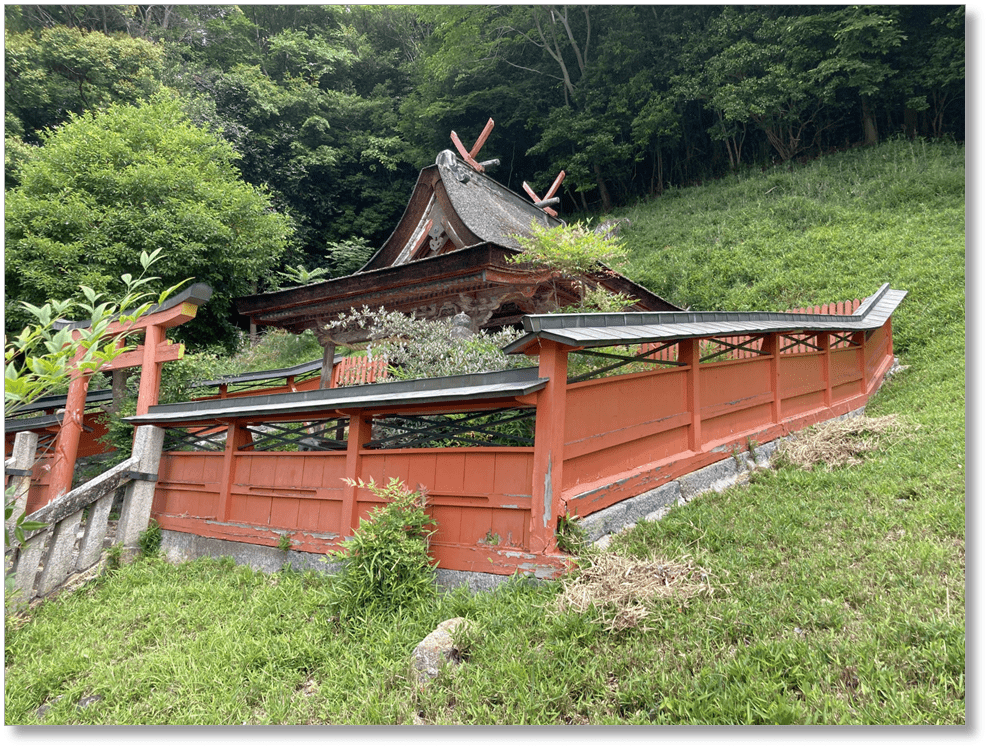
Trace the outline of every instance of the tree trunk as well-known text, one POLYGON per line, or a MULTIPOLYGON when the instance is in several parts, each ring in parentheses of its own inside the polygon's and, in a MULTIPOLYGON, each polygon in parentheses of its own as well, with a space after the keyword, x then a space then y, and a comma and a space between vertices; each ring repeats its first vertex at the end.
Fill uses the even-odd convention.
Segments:
POLYGON ((612 210, 612 200, 602 175, 599 165, 595 163, 593 167, 594 172, 603 206, 603 212, 607 213, 612 210))
POLYGON ((878 135, 874 112, 866 96, 861 96, 863 125, 864 145, 871 146, 878 144, 878 135))
POLYGON ((904 114, 904 132, 907 138, 913 139, 917 136, 918 110, 909 107, 905 107, 904 114))

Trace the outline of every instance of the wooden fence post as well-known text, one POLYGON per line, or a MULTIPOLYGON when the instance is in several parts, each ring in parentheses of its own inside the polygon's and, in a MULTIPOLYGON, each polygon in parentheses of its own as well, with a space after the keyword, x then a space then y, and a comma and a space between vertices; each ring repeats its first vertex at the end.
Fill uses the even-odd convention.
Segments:
POLYGON ((702 444, 702 431, 700 385, 700 340, 695 338, 680 340, 678 344, 678 361, 688 365, 687 408, 691 417, 688 439, 688 448, 694 452, 700 452, 702 444))
POLYGON ((773 396, 771 408, 771 419, 774 424, 780 424, 782 420, 781 368, 781 349, 779 333, 768 333, 763 342, 762 350, 768 353, 770 357, 770 386, 773 396))
POLYGON ((832 404, 832 384, 831 361, 831 334, 826 332, 824 333, 818 333, 816 339, 817 346, 821 349, 822 359, 822 375, 824 386, 824 404, 827 408, 831 408, 832 404))
POLYGON ((11 518, 6 525, 8 536, 12 538, 16 519, 25 511, 31 483, 31 476, 39 437, 37 433, 27 431, 23 431, 16 434, 9 467, 11 471, 11 484, 14 488, 14 510, 11 518))
POLYGON ((121 515, 118 523, 116 541, 125 548, 121 562, 130 562, 136 555, 139 535, 148 528, 162 452, 164 429, 150 425, 141 425, 135 431, 133 454, 139 459, 133 471, 133 479, 126 487, 121 515))
POLYGON ((533 453, 533 472, 530 535, 530 549, 539 552, 550 551, 555 545, 556 520, 563 513, 562 496, 566 401, 568 348, 552 341, 539 340, 539 376, 550 378, 546 387, 538 393, 536 404, 536 429, 533 453))
POLYGON ((236 471, 236 453, 240 450, 251 450, 250 444, 253 436, 238 420, 232 420, 227 426, 226 440, 224 446, 224 454, 221 472, 221 490, 217 508, 217 519, 224 522, 229 521, 233 508, 233 489, 236 471))
MULTIPOLYGON (((360 453, 365 443, 370 441, 372 433, 372 419, 371 414, 362 410, 355 410, 345 412, 349 419, 345 471, 345 478, 355 481, 361 479, 361 457, 360 453)), ((344 487, 341 514, 341 525, 340 530, 341 536, 350 536, 359 524, 359 513, 357 499, 359 488, 348 482, 344 487)))
POLYGON ((56 439, 54 455, 52 459, 48 491, 47 503, 69 492, 72 488, 73 478, 80 440, 82 434, 86 397, 91 374, 76 373, 70 382, 60 429, 56 439))

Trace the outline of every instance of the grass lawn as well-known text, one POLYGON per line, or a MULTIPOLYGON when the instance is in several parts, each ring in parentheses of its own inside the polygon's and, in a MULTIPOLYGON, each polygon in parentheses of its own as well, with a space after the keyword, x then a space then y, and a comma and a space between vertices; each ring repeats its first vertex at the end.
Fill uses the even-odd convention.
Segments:
POLYGON ((707 571, 710 593, 649 600, 645 617, 634 627, 613 627, 613 610, 559 608, 564 582, 538 585, 517 578, 494 593, 472 595, 460 590, 400 611, 379 611, 341 624, 328 614, 333 580, 307 573, 259 574, 226 561, 201 560, 176 566, 148 557, 17 616, 8 607, 5 622, 5 720, 6 724, 383 724, 404 723, 507 724, 962 724, 966 721, 965 306, 965 153, 960 145, 900 141, 823 158, 808 165, 757 171, 701 187, 674 191, 627 211, 632 224, 625 236, 632 253, 626 273, 676 303, 698 309, 779 309, 867 296, 885 282, 910 294, 894 315, 894 349, 907 369, 893 377, 869 404, 868 415, 894 414, 907 428, 857 465, 808 471, 788 465, 756 476, 751 485, 697 498, 663 518, 615 536, 610 550, 631 560, 683 561, 707 571), (439 621, 464 615, 472 624, 459 638, 467 660, 420 691, 409 673, 410 651, 439 621))

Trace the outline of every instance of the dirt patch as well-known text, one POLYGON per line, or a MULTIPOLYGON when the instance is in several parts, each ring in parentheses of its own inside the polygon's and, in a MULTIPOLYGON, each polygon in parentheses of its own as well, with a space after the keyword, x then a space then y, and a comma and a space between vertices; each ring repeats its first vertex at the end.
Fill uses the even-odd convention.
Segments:
POLYGON ((603 622, 611 632, 639 626, 649 613, 649 603, 657 599, 674 598, 684 599, 713 592, 708 572, 686 560, 674 562, 656 559, 646 560, 631 559, 609 552, 590 556, 586 565, 564 582, 563 590, 555 602, 559 611, 572 610, 584 612, 593 607, 601 612, 597 620, 603 622))
POLYGON ((774 457, 774 465, 790 464, 809 471, 819 464, 828 471, 841 466, 862 464, 867 453, 885 447, 915 431, 915 427, 906 425, 895 413, 880 417, 858 416, 834 420, 807 428, 782 441, 774 457))

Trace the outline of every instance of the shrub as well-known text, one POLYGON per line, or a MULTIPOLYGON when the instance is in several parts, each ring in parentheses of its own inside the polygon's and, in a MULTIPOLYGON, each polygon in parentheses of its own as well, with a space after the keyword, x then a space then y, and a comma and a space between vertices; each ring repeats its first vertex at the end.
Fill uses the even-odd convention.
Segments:
POLYGON ((391 478, 386 486, 378 486, 372 478, 369 482, 348 480, 351 485, 366 488, 388 503, 383 507, 373 508, 366 519, 362 519, 352 538, 341 543, 343 550, 329 555, 334 561, 343 561, 345 565, 333 588, 331 606, 342 620, 351 618, 367 609, 379 608, 392 609, 420 604, 430 599, 435 591, 432 572, 435 566, 428 554, 429 539, 434 531, 428 528, 437 522, 426 513, 427 497, 422 486, 417 490, 409 490, 400 479, 391 478))
POLYGON ((361 311, 353 310, 324 325, 329 332, 338 331, 367 330, 367 355, 385 358, 389 365, 389 376, 398 379, 415 379, 505 370, 520 367, 532 366, 531 360, 523 356, 509 356, 501 349, 519 336, 514 330, 505 330, 494 333, 482 331, 467 338, 456 338, 451 319, 429 320, 420 319, 397 312, 386 312, 383 307, 374 312, 365 306, 361 311))

